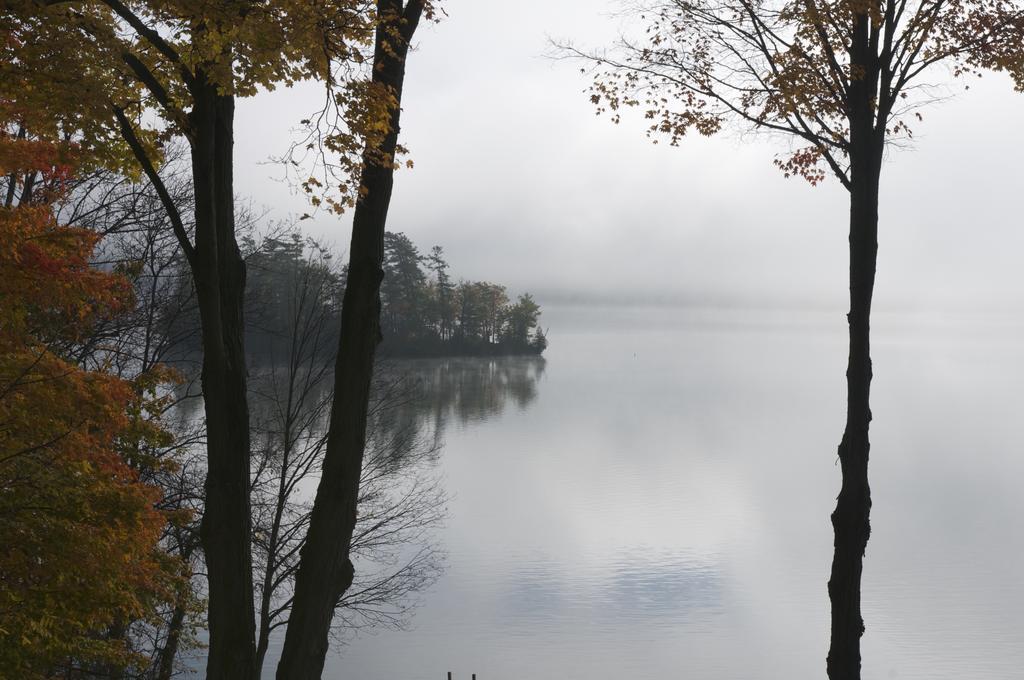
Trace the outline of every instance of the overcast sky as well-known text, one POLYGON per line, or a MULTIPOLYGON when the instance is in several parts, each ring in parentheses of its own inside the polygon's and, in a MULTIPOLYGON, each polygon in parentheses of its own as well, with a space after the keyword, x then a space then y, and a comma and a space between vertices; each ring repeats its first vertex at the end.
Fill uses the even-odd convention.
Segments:
MULTIPOLYGON (((535 293, 543 305, 570 299, 825 307, 845 304, 847 196, 835 180, 817 188, 783 176, 772 164, 773 155, 788 148, 778 139, 733 133, 713 139, 689 138, 678 148, 652 144, 645 138, 643 120, 626 118, 618 127, 594 115, 578 65, 546 58, 549 36, 596 48, 611 43, 618 31, 613 2, 594 0, 520 0, 514 3, 479 0, 444 0, 448 16, 439 25, 421 27, 408 66, 402 123, 403 142, 411 149, 416 169, 398 173, 388 230, 405 232, 424 250, 443 244, 456 276, 485 278, 535 293)), ((1024 228, 1020 208, 1024 192, 1024 100, 1003 76, 991 76, 949 101, 932 107, 916 130, 914 149, 891 152, 883 172, 877 305, 884 309, 988 308, 1024 312, 1024 228)), ((305 199, 280 180, 280 168, 264 163, 287 148, 295 123, 316 108, 321 90, 312 85, 257 96, 239 106, 236 135, 237 191, 281 219, 308 211, 305 199)), ((350 214, 340 219, 320 214, 303 228, 344 248, 348 243, 350 214)))

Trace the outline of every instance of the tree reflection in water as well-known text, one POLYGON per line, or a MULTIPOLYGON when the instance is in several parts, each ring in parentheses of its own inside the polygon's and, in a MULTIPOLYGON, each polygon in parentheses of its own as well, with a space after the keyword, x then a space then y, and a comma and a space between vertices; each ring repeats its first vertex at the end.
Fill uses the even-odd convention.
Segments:
POLYGON ((371 425, 374 433, 399 432, 415 432, 419 437, 430 436, 437 445, 442 441, 445 430, 453 425, 464 427, 499 416, 510 406, 523 410, 536 399, 539 383, 547 361, 539 355, 489 358, 458 358, 411 360, 391 360, 379 366, 378 396, 381 389, 405 393, 407 398, 372 416, 371 425))
MULTIPOLYGON (((443 573, 444 553, 433 530, 445 520, 447 499, 436 472, 447 428, 464 428, 501 415, 508 407, 524 409, 535 400, 546 361, 540 356, 517 357, 390 360, 379 363, 370 409, 357 528, 352 542, 357 577, 337 607, 335 635, 342 638, 361 628, 405 626, 420 594, 443 573)), ((333 361, 316 347, 297 362, 254 361, 250 368, 251 425, 253 430, 252 491, 255 579, 259 586, 259 656, 262 661, 273 642, 274 631, 287 621, 292 579, 308 522, 309 502, 317 485, 330 411, 333 361)), ((199 427, 202 423, 201 399, 180 399, 179 417, 199 427)))

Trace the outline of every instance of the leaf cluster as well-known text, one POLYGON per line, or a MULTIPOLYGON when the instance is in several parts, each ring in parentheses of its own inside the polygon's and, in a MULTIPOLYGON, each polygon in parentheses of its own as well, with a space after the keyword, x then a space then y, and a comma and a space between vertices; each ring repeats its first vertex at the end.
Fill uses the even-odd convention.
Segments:
MULTIPOLYGON (((32 202, 0 208, 0 545, 0 666, 15 677, 42 678, 65 669, 124 668, 136 660, 122 637, 110 633, 120 625, 151 616, 156 606, 169 596, 179 578, 179 564, 157 548, 167 517, 156 509, 160 490, 140 480, 151 461, 138 453, 167 439, 166 433, 143 416, 155 406, 155 387, 169 376, 153 374, 136 385, 102 371, 84 371, 63 352, 100 319, 130 304, 130 290, 122 277, 89 266, 97 236, 89 231, 57 225, 50 203, 32 202)), ((0 147, 0 165, 9 170, 34 170, 26 159, 45 159, 44 176, 59 152, 26 140, 0 147)), ((73 169, 64 167, 58 174, 70 175, 73 169)))
POLYGON ((912 137, 912 123, 921 120, 920 108, 936 98, 943 72, 962 77, 990 70, 1007 72, 1021 89, 1024 80, 1024 6, 1017 0, 653 0, 633 7, 639 30, 623 36, 611 52, 586 53, 569 46, 564 51, 589 62, 593 81, 589 92, 599 114, 609 113, 617 123, 622 109, 639 109, 649 122, 648 133, 653 139, 666 138, 675 146, 690 131, 710 136, 732 122, 792 138, 795 150, 775 163, 788 175, 801 176, 816 185, 829 172, 849 187, 852 121, 868 117, 873 138, 887 144, 912 137))

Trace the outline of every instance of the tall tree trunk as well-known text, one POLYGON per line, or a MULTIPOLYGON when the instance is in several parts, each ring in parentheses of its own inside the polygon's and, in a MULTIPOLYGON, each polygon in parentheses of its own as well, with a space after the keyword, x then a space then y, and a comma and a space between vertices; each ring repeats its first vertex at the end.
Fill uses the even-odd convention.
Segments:
POLYGON ((848 315, 849 335, 849 354, 847 374, 847 416, 844 434, 838 449, 842 475, 842 485, 831 520, 834 530, 834 555, 828 589, 831 602, 831 642, 827 660, 827 672, 830 680, 859 680, 861 666, 860 643, 864 630, 861 608, 861 580, 864 555, 870 532, 869 518, 871 499, 868 477, 870 407, 869 399, 872 370, 870 354, 870 315, 876 270, 879 184, 883 141, 872 129, 869 114, 851 132, 851 154, 849 266, 850 311, 848 315))
POLYGON ((249 502, 250 451, 245 359, 243 344, 243 302, 245 267, 235 239, 233 183, 233 97, 219 93, 199 71, 194 89, 192 164, 195 193, 196 256, 193 271, 202 325, 203 357, 202 378, 207 430, 208 465, 201 536, 207 567, 209 590, 209 650, 206 676, 212 680, 253 680, 255 671, 254 617, 251 561, 251 522, 249 502))
POLYGON ((363 192, 354 212, 347 284, 344 293, 338 354, 336 359, 334 395, 323 468, 296 577, 294 598, 277 676, 278 680, 320 680, 326 655, 331 622, 340 597, 352 583, 354 572, 350 557, 350 544, 356 521, 359 486, 365 443, 368 404, 376 347, 380 340, 380 286, 383 276, 384 231, 393 185, 393 164, 399 131, 400 107, 408 46, 423 11, 423 0, 412 0, 404 8, 402 0, 377 0, 381 24, 377 27, 372 81, 389 88, 396 101, 390 117, 390 130, 378 149, 366 149, 361 180, 363 192))

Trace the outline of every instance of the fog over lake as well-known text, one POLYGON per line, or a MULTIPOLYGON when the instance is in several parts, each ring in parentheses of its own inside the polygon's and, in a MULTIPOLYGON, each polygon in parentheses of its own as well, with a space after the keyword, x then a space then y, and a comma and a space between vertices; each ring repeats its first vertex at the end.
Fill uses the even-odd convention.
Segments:
MULTIPOLYGON (((406 362, 405 369, 422 377, 434 405, 423 417, 441 419, 444 444, 435 464, 450 498, 448 521, 435 535, 447 555, 445 574, 421 598, 407 631, 364 632, 329 656, 324 678, 439 680, 452 670, 456 679, 588 678, 671 677, 728 679, 823 677, 829 618, 826 585, 832 552, 831 512, 840 482, 835 450, 844 425, 845 320, 842 313, 677 308, 565 307, 545 310, 552 344, 544 358, 456 359, 406 362)), ((875 324, 874 421, 872 425, 873 530, 864 568, 864 677, 1005 680, 1024 667, 1024 633, 1019 625, 1024 593, 1018 574, 1024 562, 1024 500, 1020 494, 1024 363, 1024 325, 1007 317, 977 315, 914 317, 879 314, 875 324)), ((271 648, 265 677, 271 678, 279 649, 271 648)))
MULTIPOLYGON (((522 1, 513 12, 493 3, 451 0, 443 21, 425 28, 410 60, 401 131, 416 168, 398 173, 388 227, 423 245, 440 243, 460 276, 493 280, 536 295, 551 342, 542 369, 513 360, 411 363, 411 371, 466 371, 469 384, 493 376, 491 388, 467 390, 449 413, 436 466, 450 496, 448 522, 437 538, 447 552, 447 572, 421 599, 409 631, 363 634, 328 659, 327 677, 387 678, 478 679, 672 677, 707 679, 823 678, 829 639, 828 577, 833 550, 831 514, 841 481, 836 451, 846 418, 849 196, 831 179, 817 189, 782 175, 771 161, 792 148, 787 140, 736 126, 713 138, 689 137, 677 148, 647 142, 640 112, 617 125, 595 116, 578 63, 550 59, 552 38, 600 50, 626 29, 617 0, 522 1), (532 396, 498 403, 503 389, 532 396)), ((1015 574, 1024 564, 1020 495, 1024 353, 1020 275, 1024 245, 1017 204, 1022 175, 1013 150, 1022 148, 1024 101, 1000 74, 975 82, 941 81, 912 143, 887 149, 883 170, 872 348, 872 530, 864 570, 864 678, 1012 678, 1024 664, 1024 593, 1015 574)), ((276 165, 258 165, 290 142, 275 122, 304 118, 319 100, 315 85, 263 94, 239 107, 239 130, 264 143, 238 147, 239 187, 282 219, 309 211, 307 203, 276 165)), ((307 231, 345 249, 349 222, 320 212, 303 224, 307 231)))
POLYGON ((828 0, 820 2, 721 0, 304 0, 222 1, 5 0, 0 7, 0 587, 0 680, 548 680, 1024 680, 1024 163, 1024 0, 828 0))

